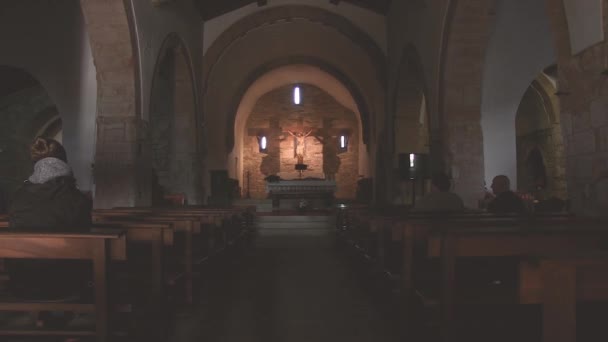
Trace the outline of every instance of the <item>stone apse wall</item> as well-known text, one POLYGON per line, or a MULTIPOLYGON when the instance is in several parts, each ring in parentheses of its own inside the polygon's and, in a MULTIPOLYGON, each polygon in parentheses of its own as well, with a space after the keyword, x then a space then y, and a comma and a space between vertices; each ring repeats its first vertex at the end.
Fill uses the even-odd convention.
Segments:
POLYGON ((244 173, 243 195, 246 195, 248 189, 252 198, 266 198, 264 178, 270 175, 278 175, 284 179, 296 179, 298 175, 294 168, 297 161, 294 155, 294 138, 286 131, 290 130, 296 132, 313 130, 312 134, 306 138, 304 163, 308 165, 308 171, 304 172, 303 177, 325 178, 326 173, 336 172, 335 177, 338 186, 336 198, 355 198, 356 184, 358 179, 359 137, 359 124, 355 113, 339 104, 335 99, 320 89, 310 85, 300 85, 302 96, 302 103, 298 105, 293 104, 293 84, 272 91, 259 98, 248 119, 244 134, 244 150, 243 157, 244 173), (338 152, 338 136, 344 132, 349 136, 348 148, 346 152, 338 152), (260 153, 258 139, 259 134, 265 134, 268 138, 268 153, 260 153), (323 145, 320 140, 328 142, 323 145))

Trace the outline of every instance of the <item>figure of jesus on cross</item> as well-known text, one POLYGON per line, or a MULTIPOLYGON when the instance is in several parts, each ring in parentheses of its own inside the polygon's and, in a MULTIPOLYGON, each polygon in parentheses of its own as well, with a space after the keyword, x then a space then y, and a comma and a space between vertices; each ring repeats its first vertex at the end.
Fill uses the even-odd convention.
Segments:
POLYGON ((294 137, 294 157, 297 158, 297 164, 303 164, 305 153, 306 155, 306 148, 305 141, 308 136, 314 131, 311 129, 306 133, 300 132, 296 132, 289 130, 286 131, 294 137))

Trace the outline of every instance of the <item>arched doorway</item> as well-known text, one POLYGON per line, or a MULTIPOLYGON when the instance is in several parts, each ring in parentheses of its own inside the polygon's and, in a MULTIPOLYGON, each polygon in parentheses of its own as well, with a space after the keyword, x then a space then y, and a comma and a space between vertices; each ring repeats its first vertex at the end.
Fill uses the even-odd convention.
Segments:
POLYGON ((196 117, 196 107, 191 64, 187 58, 188 54, 185 49, 184 45, 176 35, 170 35, 166 40, 158 60, 152 85, 149 118, 150 133, 149 137, 151 162, 152 166, 151 182, 156 183, 162 187, 165 194, 182 194, 186 196, 188 204, 202 203, 202 191, 200 179, 199 151, 196 133, 197 122, 196 117))

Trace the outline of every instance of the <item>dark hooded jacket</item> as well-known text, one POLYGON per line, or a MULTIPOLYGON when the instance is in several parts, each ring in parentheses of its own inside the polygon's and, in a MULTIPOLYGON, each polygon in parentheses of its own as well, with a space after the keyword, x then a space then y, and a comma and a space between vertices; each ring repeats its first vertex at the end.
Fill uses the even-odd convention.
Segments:
MULTIPOLYGON (((18 231, 54 232, 85 232, 90 230, 92 202, 77 189, 75 182, 68 165, 55 158, 46 158, 36 163, 34 174, 21 187, 16 193, 9 209, 9 223, 10 229, 18 231)), ((20 260, 12 260, 8 263, 10 278, 10 286, 14 294, 21 297, 35 299, 48 299, 59 298, 76 294, 84 285, 89 276, 91 266, 79 261, 55 260, 20 260)))

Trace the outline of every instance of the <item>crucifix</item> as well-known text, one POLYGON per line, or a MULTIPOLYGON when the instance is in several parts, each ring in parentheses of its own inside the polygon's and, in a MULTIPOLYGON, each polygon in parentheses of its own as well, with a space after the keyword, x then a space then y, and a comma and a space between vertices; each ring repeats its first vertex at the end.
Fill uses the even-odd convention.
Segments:
POLYGON ((304 158, 306 154, 306 138, 312 134, 316 134, 316 128, 304 127, 303 118, 299 117, 297 127, 293 129, 288 129, 283 132, 293 136, 294 140, 294 147, 293 145, 294 152, 294 156, 297 160, 297 164, 304 164, 304 158))

